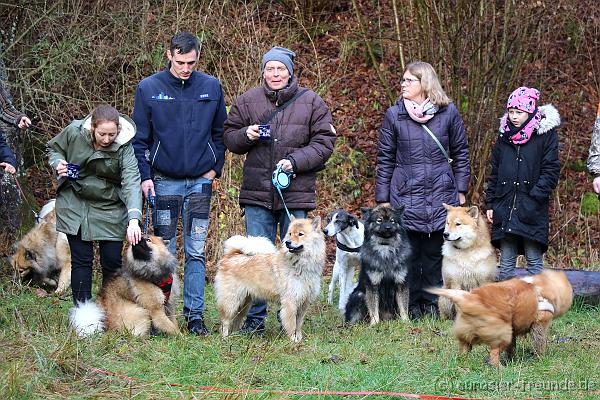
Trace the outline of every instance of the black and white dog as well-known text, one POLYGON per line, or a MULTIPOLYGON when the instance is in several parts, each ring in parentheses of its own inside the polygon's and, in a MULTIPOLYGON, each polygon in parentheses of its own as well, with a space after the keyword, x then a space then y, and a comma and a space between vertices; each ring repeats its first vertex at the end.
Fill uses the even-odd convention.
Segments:
POLYGON ((328 303, 333 305, 333 299, 335 284, 339 282, 339 296, 338 307, 340 312, 344 312, 348 298, 355 286, 353 280, 356 268, 360 266, 360 249, 363 243, 364 237, 364 225, 356 217, 342 209, 336 209, 329 214, 327 218, 327 224, 323 231, 327 236, 336 236, 336 257, 331 280, 328 290, 328 303))

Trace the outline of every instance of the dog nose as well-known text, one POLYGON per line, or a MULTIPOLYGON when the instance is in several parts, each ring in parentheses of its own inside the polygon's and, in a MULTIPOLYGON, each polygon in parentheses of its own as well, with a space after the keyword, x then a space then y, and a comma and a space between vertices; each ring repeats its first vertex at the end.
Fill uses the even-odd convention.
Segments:
POLYGON ((444 239, 448 239, 450 235, 449 232, 444 232, 443 235, 444 239))
POLYGON ((288 249, 291 245, 292 244, 291 240, 286 240, 285 243, 286 247, 288 247, 288 249))

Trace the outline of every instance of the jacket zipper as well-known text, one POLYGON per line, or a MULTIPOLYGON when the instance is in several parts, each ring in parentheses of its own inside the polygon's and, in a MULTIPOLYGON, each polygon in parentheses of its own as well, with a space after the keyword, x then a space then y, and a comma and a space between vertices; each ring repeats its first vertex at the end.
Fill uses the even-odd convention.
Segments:
POLYGON ((217 163, 217 160, 216 155, 210 143, 211 142, 208 142, 208 146, 211 151, 212 152, 215 164, 217 163))
POLYGON ((514 184, 513 183, 515 192, 514 191, 513 201, 510 210, 508 221, 510 221, 512 217, 513 211, 515 207, 516 203, 517 191, 517 186, 519 174, 520 164, 519 160, 520 156, 520 151, 521 145, 517 146, 517 162, 518 162, 517 166, 517 170, 516 179, 517 179, 514 184))
POLYGON ((161 144, 161 142, 159 141, 155 152, 152 158, 151 165, 153 166, 161 144))

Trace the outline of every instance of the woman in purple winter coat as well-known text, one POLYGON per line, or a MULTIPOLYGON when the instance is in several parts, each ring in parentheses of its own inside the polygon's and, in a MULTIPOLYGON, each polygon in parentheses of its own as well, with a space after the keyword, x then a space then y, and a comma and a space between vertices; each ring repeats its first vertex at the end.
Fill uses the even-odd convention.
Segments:
POLYGON ((470 176, 469 153, 463 122, 456 108, 443 90, 433 67, 425 62, 416 61, 408 64, 401 81, 402 95, 395 105, 387 110, 380 132, 378 151, 376 179, 376 202, 393 207, 405 206, 404 219, 412 249, 412 255, 409 262, 409 286, 410 290, 409 311, 411 318, 418 319, 424 314, 437 315, 437 296, 424 291, 425 287, 442 286, 441 276, 443 233, 446 214, 443 203, 454 205, 464 204, 470 176))

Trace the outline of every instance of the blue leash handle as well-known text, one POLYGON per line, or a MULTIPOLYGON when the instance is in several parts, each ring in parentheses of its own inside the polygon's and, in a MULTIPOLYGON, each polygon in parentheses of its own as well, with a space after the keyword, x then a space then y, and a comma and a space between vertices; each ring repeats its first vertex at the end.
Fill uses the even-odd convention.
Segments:
POLYGON ((149 223, 150 219, 151 209, 154 209, 155 205, 155 196, 151 194, 150 193, 146 200, 146 215, 144 223, 143 232, 145 236, 148 232, 149 223))

